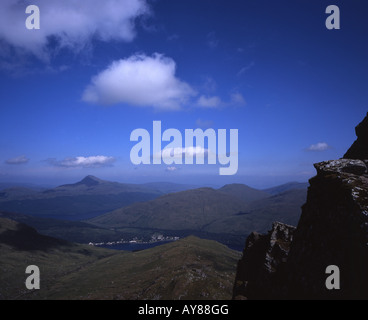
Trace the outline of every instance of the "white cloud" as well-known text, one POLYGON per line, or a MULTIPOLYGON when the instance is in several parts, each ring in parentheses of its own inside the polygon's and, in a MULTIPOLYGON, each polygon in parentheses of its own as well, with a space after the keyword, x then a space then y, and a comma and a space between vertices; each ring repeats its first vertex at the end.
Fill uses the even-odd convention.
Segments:
POLYGON ((232 93, 230 96, 230 100, 228 101, 223 101, 220 97, 216 96, 209 96, 201 95, 198 100, 197 99, 196 105, 203 108, 216 108, 234 106, 244 106, 246 103, 244 97, 239 93, 232 93))
POLYGON ((6 160, 5 163, 8 164, 14 165, 25 164, 29 162, 29 159, 27 158, 23 155, 18 157, 17 157, 6 160))
POLYGON ((54 159, 47 161, 53 165, 61 167, 98 167, 109 166, 115 161, 115 157, 110 157, 99 155, 100 156, 96 156, 84 157, 82 156, 66 158, 64 160, 58 161, 54 159))
POLYGON ((174 171, 178 170, 178 168, 173 166, 170 166, 166 168, 166 171, 170 172, 174 172, 174 171))
POLYGON ((216 108, 220 107, 223 103, 221 99, 217 96, 214 96, 210 97, 202 95, 199 98, 197 101, 197 105, 204 108, 216 108))
POLYGON ((327 150, 331 148, 327 143, 323 142, 318 142, 320 143, 313 144, 309 146, 306 150, 308 151, 312 151, 321 152, 327 150))
MULTIPOLYGON (((67 47, 73 50, 79 50, 89 44, 94 37, 103 41, 115 40, 130 41, 135 37, 135 20, 137 17, 149 14, 149 9, 145 0, 83 0, 79 1, 73 0, 37 0, 36 2, 28 0, 23 1, 13 0, 1 0, 0 21, 0 40, 15 48, 18 52, 23 51, 32 53, 39 58, 47 60, 49 55, 47 47, 51 37, 57 41, 58 47, 67 47), (29 30, 25 27, 25 23, 27 16, 25 12, 26 7, 31 4, 36 4, 40 10, 40 30, 29 30)), ((3 53, 8 49, 2 46, 3 53)))
POLYGON ((171 157, 180 158, 183 156, 189 156, 204 155, 208 154, 209 150, 200 146, 195 146, 197 147, 176 148, 166 148, 162 150, 162 158, 167 158, 171 157))
POLYGON ((203 156, 207 155, 211 152, 207 149, 200 146, 194 146, 196 147, 190 146, 192 147, 188 147, 180 148, 181 147, 173 148, 165 148, 156 154, 153 155, 153 158, 158 158, 167 159, 171 158, 178 159, 182 159, 183 156, 203 156))
POLYGON ((86 88, 83 94, 82 99, 87 102, 105 105, 111 105, 121 103, 126 103, 135 106, 153 107, 157 109, 162 109, 171 110, 180 109, 188 100, 192 96, 196 95, 195 91, 186 83, 175 77, 176 67, 175 61, 161 54, 155 53, 152 57, 141 54, 137 54, 125 59, 115 61, 106 69, 93 78, 90 85, 86 88))

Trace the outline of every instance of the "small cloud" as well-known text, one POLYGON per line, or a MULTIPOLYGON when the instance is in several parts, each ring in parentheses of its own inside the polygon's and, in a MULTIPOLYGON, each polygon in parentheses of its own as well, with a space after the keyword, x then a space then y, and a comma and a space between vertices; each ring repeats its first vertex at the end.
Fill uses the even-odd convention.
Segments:
POLYGON ((29 159, 24 156, 23 154, 22 156, 21 156, 14 158, 9 159, 5 161, 6 164, 15 165, 25 164, 29 162, 29 159))
POLYGON ((203 85, 201 86, 203 91, 207 93, 207 94, 215 92, 217 88, 217 84, 215 80, 212 78, 208 76, 205 76, 203 80, 203 85))
POLYGON ((221 106, 223 104, 221 100, 218 96, 212 96, 210 97, 202 95, 199 98, 197 101, 197 105, 200 107, 207 108, 217 108, 221 106))
POLYGON ((235 92, 237 93, 234 93, 230 94, 230 100, 226 101, 223 101, 220 97, 216 96, 206 96, 204 95, 200 96, 196 103, 197 106, 200 107, 204 108, 213 109, 222 107, 237 106, 242 106, 246 105, 246 102, 242 94, 235 92))
POLYGON ((49 65, 47 67, 46 65, 45 72, 52 73, 59 73, 64 72, 70 70, 70 66, 64 65, 56 66, 56 67, 49 65))
POLYGON ((178 169, 179 168, 172 166, 170 166, 166 168, 166 171, 171 172, 177 171, 178 169))
POLYGON ((331 148, 327 143, 323 142, 318 142, 320 143, 313 144, 306 148, 306 151, 319 152, 325 151, 331 148))
POLYGON ((115 159, 114 157, 110 157, 104 156, 98 155, 100 156, 96 156, 84 157, 82 156, 65 158, 64 160, 59 161, 55 159, 49 159, 48 162, 54 166, 70 168, 73 167, 80 167, 85 168, 98 167, 111 166, 114 161, 115 163, 115 159))
POLYGON ((237 76, 240 76, 251 69, 255 66, 255 62, 253 60, 250 64, 242 68, 238 71, 237 76))
POLYGON ((186 155, 191 156, 195 156, 199 155, 203 156, 209 153, 208 149, 204 148, 200 146, 195 146, 195 147, 175 148, 165 148, 161 151, 162 157, 163 158, 172 158, 172 157, 176 158, 180 158, 183 156, 185 157, 186 155))
POLYGON ((254 49, 255 47, 256 49, 256 45, 255 43, 251 43, 246 46, 244 47, 238 47, 236 50, 237 53, 242 54, 246 52, 254 49))
POLYGON ((238 93, 232 93, 230 96, 230 104, 236 106, 245 106, 246 104, 246 102, 242 94, 238 93))
POLYGON ((174 41, 179 39, 179 35, 175 34, 173 34, 167 37, 168 42, 169 41, 174 41))
POLYGON ((202 147, 200 146, 194 146, 196 147, 190 146, 192 147, 188 147, 180 148, 182 147, 172 148, 165 148, 160 151, 162 152, 159 152, 153 155, 152 158, 156 158, 169 159, 169 158, 176 159, 182 159, 182 157, 188 156, 192 157, 197 156, 203 156, 203 157, 211 153, 212 154, 210 150, 202 147))
POLYGON ((196 125, 200 128, 205 129, 213 127, 214 124, 213 121, 209 120, 205 120, 197 119, 196 121, 196 125))
POLYGON ((207 44, 210 49, 214 49, 218 47, 219 43, 219 41, 217 37, 215 32, 211 32, 207 34, 206 41, 207 44))

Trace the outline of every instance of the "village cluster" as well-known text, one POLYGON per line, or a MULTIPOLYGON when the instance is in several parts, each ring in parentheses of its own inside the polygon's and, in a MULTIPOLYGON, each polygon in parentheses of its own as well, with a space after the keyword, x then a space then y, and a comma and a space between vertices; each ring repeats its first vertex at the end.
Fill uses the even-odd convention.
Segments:
POLYGON ((175 241, 180 239, 180 237, 176 236, 165 236, 162 234, 153 234, 149 240, 140 239, 136 237, 135 238, 126 240, 127 239, 122 239, 118 241, 104 242, 99 242, 94 243, 89 241, 89 245, 94 246, 110 246, 122 244, 147 244, 165 241, 175 241))

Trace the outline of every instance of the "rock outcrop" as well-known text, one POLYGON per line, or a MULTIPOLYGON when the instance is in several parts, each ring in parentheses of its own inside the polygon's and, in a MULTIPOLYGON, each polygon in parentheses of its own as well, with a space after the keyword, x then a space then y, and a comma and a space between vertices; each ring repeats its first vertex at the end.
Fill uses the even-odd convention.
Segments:
POLYGON ((268 234, 264 235, 253 232, 247 239, 242 259, 238 262, 237 275, 233 291, 233 298, 237 300, 248 299, 271 299, 278 294, 278 289, 280 285, 279 281, 282 277, 279 276, 286 264, 291 242, 295 231, 295 227, 284 224, 274 221, 272 229, 268 234))
POLYGON ((360 160, 341 159, 341 160, 328 161, 316 164, 317 176, 311 179, 306 203, 302 209, 302 213, 291 248, 288 263, 288 277, 287 281, 288 291, 295 297, 312 299, 333 298, 368 298, 368 178, 366 164, 360 160), (326 268, 330 265, 338 266, 340 270, 340 290, 327 290, 325 283, 327 277, 326 268))
POLYGON ((356 136, 357 134, 357 139, 346 153, 344 156, 345 159, 358 159, 363 160, 368 159, 368 112, 367 115, 363 121, 355 128, 356 136))
POLYGON ((242 258, 239 262, 234 289, 234 298, 262 299, 368 299, 368 151, 368 115, 356 129, 358 139, 345 155, 343 159, 327 161, 315 164, 317 175, 311 179, 306 203, 302 208, 302 214, 296 230, 276 223, 268 235, 252 234, 248 237, 242 258), (327 267, 332 265, 338 267, 340 272, 340 289, 327 289, 325 280, 330 276, 326 272, 327 267), (268 254, 274 252, 274 243, 270 235, 274 234, 278 228, 284 230, 274 238, 278 242, 284 242, 284 250, 281 261, 278 254, 268 254))

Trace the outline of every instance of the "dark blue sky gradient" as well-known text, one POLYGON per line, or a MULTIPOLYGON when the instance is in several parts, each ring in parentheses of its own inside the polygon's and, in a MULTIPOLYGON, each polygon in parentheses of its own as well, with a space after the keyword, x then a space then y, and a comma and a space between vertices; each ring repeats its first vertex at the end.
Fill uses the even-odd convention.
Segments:
MULTIPOLYGON (((0 69, 0 120, 0 181, 19 181, 54 184, 73 182, 88 174, 115 181, 139 183, 150 181, 169 181, 196 184, 220 185, 233 182, 240 182, 256 187, 267 187, 293 180, 305 181, 314 175, 313 163, 324 160, 340 158, 355 139, 354 127, 362 120, 368 110, 368 2, 362 0, 340 1, 272 0, 242 1, 204 0, 150 0, 151 16, 136 21, 136 35, 132 42, 94 40, 84 49, 78 52, 67 49, 55 50, 55 44, 48 44, 52 54, 49 62, 42 61, 28 53, 23 55, 12 69, 0 69), (157 52, 174 60, 176 64, 176 77, 190 85, 198 94, 179 111, 166 111, 134 106, 124 103, 108 106, 96 105, 82 101, 82 95, 92 78, 105 69, 114 61, 139 53, 150 56, 157 52), (236 176, 223 177, 218 175, 218 165, 182 165, 169 172, 165 166, 143 165, 135 167, 130 163, 129 152, 134 143, 129 141, 130 132, 138 127, 152 131, 153 120, 162 120, 163 129, 177 128, 184 134, 184 129, 197 128, 199 121, 209 123, 213 129, 239 129, 239 170, 236 176), (93 168, 67 168, 53 165, 51 159, 58 161, 71 157, 105 155, 116 159, 112 166, 93 168), (194 104, 199 95, 216 96, 226 103, 234 93, 242 94, 247 104, 240 106, 228 105, 218 108, 201 108, 194 104), (327 30, 325 8, 331 4, 339 5, 341 12, 341 30, 327 30), (6 164, 6 160, 22 156, 29 158, 28 163, 13 165, 6 164), (323 151, 308 151, 309 146, 324 142, 330 147, 323 151)), ((3 54, 0 59, 9 59, 3 54)))

